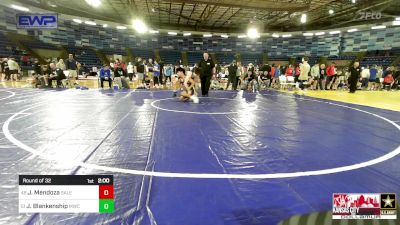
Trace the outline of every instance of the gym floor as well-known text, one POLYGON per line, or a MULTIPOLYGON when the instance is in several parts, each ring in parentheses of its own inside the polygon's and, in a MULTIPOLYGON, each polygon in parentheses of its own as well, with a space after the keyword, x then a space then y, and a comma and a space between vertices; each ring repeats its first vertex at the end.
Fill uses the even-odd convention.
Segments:
POLYGON ((212 91, 209 98, 200 98, 200 104, 183 103, 172 97, 170 90, 134 90, 120 91, 92 89, 87 90, 67 89, 39 89, 19 88, 23 82, 4 82, 0 92, 0 122, 3 130, 0 136, 0 162, 2 166, 0 184, 0 224, 173 224, 197 225, 241 224, 273 225, 294 215, 331 210, 333 192, 365 193, 398 192, 400 188, 400 113, 399 92, 358 92, 352 95, 345 92, 308 92, 302 95, 273 91, 263 91, 257 94, 240 91, 212 91), (18 174, 113 174, 115 182, 115 214, 18 214, 18 174))

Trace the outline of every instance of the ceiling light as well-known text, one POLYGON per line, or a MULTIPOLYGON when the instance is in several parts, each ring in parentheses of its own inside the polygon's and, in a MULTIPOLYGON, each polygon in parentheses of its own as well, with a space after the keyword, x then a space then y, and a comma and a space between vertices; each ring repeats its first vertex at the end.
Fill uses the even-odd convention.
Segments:
POLYGON ((157 30, 150 30, 149 33, 156 34, 154 33, 159 33, 159 31, 157 30))
POLYGON ((301 17, 300 22, 302 23, 306 23, 307 21, 307 15, 306 14, 302 14, 301 17))
POLYGON ((315 34, 311 33, 303 33, 304 36, 313 36, 315 34))
POLYGON ((272 37, 279 38, 279 34, 274 33, 273 32, 272 37))
POLYGON ((329 14, 333 14, 334 12, 334 10, 330 9, 329 12, 329 14))
POLYGON ((12 8, 17 10, 26 12, 30 11, 29 8, 24 7, 12 4, 11 7, 12 8))
POLYGON ((318 32, 314 34, 317 36, 324 35, 326 33, 324 32, 318 32))
POLYGON ((342 32, 340 31, 333 31, 329 32, 329 34, 340 34, 342 32))
POLYGON ((225 34, 221 35, 222 38, 228 38, 229 36, 225 34))
POLYGON ((183 36, 191 36, 191 33, 184 33, 183 36))
POLYGON ((74 22, 80 24, 82 23, 82 20, 77 19, 73 19, 74 22))
POLYGON ((212 34, 203 34, 203 37, 212 37, 212 34))
POLYGON ((350 2, 355 3, 356 3, 356 0, 353 0, 350 2))
POLYGON ((374 26, 370 28, 374 30, 377 29, 384 29, 387 27, 383 25, 379 26, 374 26))
POLYGON ((281 36, 284 38, 289 37, 292 37, 292 34, 286 34, 281 36))
POLYGON ((400 17, 398 17, 394 20, 399 21, 400 21, 400 17))
POLYGON ((96 8, 100 6, 101 4, 101 0, 85 0, 87 4, 93 7, 97 7, 96 8))
POLYGON ((400 20, 395 20, 397 21, 393 21, 392 24, 394 26, 399 26, 400 24, 400 20))
POLYGON ((143 21, 139 19, 135 19, 132 24, 132 27, 139 33, 146 33, 148 31, 148 27, 147 26, 143 21))
POLYGON ((104 28, 108 27, 108 24, 103 24, 103 28, 104 28))
POLYGON ((168 32, 169 35, 177 35, 177 33, 175 32, 168 32))
POLYGON ((358 31, 358 29, 356 28, 352 29, 347 30, 348 33, 349 31, 349 33, 358 31))
POLYGON ((248 36, 246 35, 238 35, 238 38, 246 38, 248 36))
POLYGON ((57 5, 49 3, 49 6, 55 8, 57 7, 57 5))
POLYGON ((260 36, 258 30, 255 28, 249 28, 247 34, 248 37, 252 39, 257 38, 261 37, 260 36))
POLYGON ((122 30, 124 30, 128 28, 124 26, 123 26, 118 26, 115 28, 122 30))
POLYGON ((84 23, 88 25, 92 25, 93 26, 97 25, 95 22, 91 21, 85 21, 84 23))

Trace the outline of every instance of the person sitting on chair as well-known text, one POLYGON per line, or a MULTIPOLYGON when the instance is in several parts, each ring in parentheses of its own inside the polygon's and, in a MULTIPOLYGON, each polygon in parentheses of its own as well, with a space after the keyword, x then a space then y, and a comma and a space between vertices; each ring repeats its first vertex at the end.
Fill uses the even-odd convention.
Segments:
POLYGON ((62 85, 61 81, 64 79, 66 79, 66 77, 62 69, 61 68, 57 68, 55 63, 51 63, 50 66, 51 71, 52 71, 49 76, 48 81, 48 85, 51 89, 52 87, 52 81, 55 80, 57 81, 57 85, 56 83, 57 88, 61 87, 62 85))
POLYGON ((258 89, 258 83, 255 75, 253 71, 252 70, 248 70, 247 74, 244 77, 244 86, 243 84, 242 90, 248 90, 249 88, 249 84, 253 91, 259 90, 258 89))
POLYGON ((105 64, 104 64, 102 69, 100 71, 100 80, 101 88, 104 88, 103 82, 106 81, 109 83, 109 87, 111 88, 112 86, 111 71, 109 67, 109 65, 105 64))

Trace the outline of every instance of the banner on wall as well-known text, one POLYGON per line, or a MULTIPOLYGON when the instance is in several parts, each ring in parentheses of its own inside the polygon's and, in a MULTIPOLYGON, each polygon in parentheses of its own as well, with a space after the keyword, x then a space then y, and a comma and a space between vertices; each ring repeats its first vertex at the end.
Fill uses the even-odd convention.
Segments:
POLYGON ((17 25, 17 29, 57 29, 58 27, 58 15, 53 13, 54 14, 17 14, 16 17, 17 25))

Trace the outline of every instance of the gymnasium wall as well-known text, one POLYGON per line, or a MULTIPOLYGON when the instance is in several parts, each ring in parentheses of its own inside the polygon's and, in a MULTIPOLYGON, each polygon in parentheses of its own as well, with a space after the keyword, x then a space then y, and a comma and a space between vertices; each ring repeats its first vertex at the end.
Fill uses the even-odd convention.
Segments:
POLYGON ((393 48, 400 47, 400 27, 391 27, 384 30, 374 30, 351 33, 346 33, 335 35, 326 35, 315 37, 296 36, 289 38, 276 38, 268 37, 255 40, 241 39, 234 37, 226 39, 219 37, 205 38, 197 36, 181 37, 183 36, 170 36, 161 34, 155 35, 136 35, 132 29, 122 30, 118 30, 110 27, 106 28, 99 26, 90 26, 83 24, 77 24, 65 19, 61 14, 59 17, 59 30, 53 30, 29 31, 16 29, 16 11, 0 5, 0 31, 16 32, 21 34, 32 35, 46 43, 66 45, 87 46, 103 49, 113 49, 117 51, 122 51, 127 47, 132 48, 165 49, 184 51, 236 52, 258 53, 267 52, 269 57, 280 56, 297 56, 308 55, 325 56, 338 55, 347 52, 351 52, 381 50, 389 50, 393 48))

